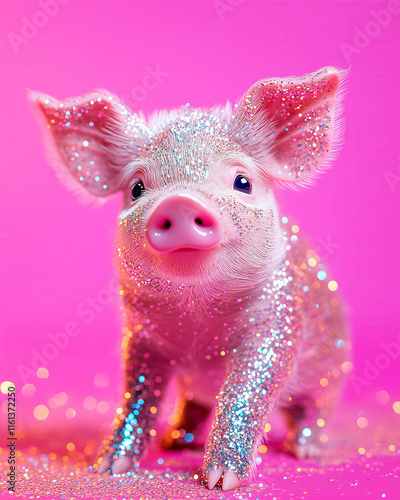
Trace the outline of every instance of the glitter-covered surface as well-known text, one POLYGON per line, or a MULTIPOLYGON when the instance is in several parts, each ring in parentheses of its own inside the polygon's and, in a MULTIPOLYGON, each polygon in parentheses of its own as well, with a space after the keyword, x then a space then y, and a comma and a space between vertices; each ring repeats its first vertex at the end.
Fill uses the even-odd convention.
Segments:
MULTIPOLYGON (((180 452, 152 449, 141 469, 124 476, 99 476, 88 470, 91 461, 83 451, 95 436, 89 433, 90 439, 83 438, 83 434, 76 433, 76 448, 72 453, 60 446, 64 437, 61 429, 51 446, 24 447, 22 440, 17 469, 18 486, 14 498, 81 499, 162 499, 169 500, 193 498, 214 499, 276 499, 311 500, 364 499, 382 499, 397 500, 400 471, 400 462, 397 451, 393 451, 393 443, 399 443, 399 416, 392 417, 389 410, 380 423, 371 421, 367 428, 361 430, 354 422, 357 413, 348 409, 342 412, 339 425, 331 436, 332 442, 327 456, 323 462, 300 460, 281 452, 276 441, 268 444, 268 451, 260 454, 253 482, 233 491, 225 492, 218 485, 210 492, 200 480, 198 470, 201 465, 202 453, 198 451, 184 450, 180 452)), ((0 483, 0 498, 11 498, 4 488, 4 476, 2 472, 0 483)), ((3 472, 5 468, 3 452, 0 468, 3 472)))

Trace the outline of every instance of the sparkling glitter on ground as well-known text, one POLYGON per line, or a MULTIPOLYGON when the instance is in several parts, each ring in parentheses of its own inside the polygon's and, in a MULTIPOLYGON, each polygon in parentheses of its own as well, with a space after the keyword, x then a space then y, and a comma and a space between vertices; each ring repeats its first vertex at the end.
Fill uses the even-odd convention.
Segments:
MULTIPOLYGON (((82 458, 82 453, 75 450, 67 453, 41 453, 40 449, 33 447, 23 449, 23 439, 20 444, 21 455, 18 460, 16 498, 79 499, 185 499, 189 498, 220 499, 262 499, 325 500, 345 498, 350 499, 399 499, 400 462, 398 453, 399 431, 395 422, 390 421, 370 428, 368 432, 348 425, 343 430, 335 445, 328 448, 328 455, 322 464, 311 461, 299 460, 280 451, 278 445, 273 442, 268 443, 268 453, 261 454, 255 477, 250 484, 230 492, 223 492, 218 485, 212 492, 197 478, 202 461, 202 452, 187 450, 170 452, 153 449, 139 470, 126 475, 112 477, 108 475, 99 476, 87 470, 92 458, 82 458), (396 450, 391 452, 389 446, 394 442, 396 450), (359 454, 361 446, 366 452, 359 454)), ((6 489, 7 458, 4 452, 1 458, 0 498, 11 498, 6 489)))

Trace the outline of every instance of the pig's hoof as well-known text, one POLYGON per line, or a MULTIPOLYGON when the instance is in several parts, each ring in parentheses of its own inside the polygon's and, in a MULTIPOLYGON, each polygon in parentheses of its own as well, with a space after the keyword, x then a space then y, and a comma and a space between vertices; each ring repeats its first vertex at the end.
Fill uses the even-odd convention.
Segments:
POLYGON ((130 470, 132 466, 132 459, 126 456, 120 456, 115 459, 113 463, 112 469, 112 473, 115 474, 122 474, 129 471, 130 470))
MULTIPOLYGON (((222 483, 222 490, 225 491, 231 490, 239 487, 242 482, 234 471, 228 470, 224 472, 222 483)), ((223 470, 221 468, 210 471, 207 476, 208 488, 211 490, 217 483, 223 474, 223 470)))
POLYGON ((239 487, 240 486, 242 482, 234 471, 229 470, 224 473, 224 474, 222 486, 222 490, 226 491, 234 489, 239 487))
POLYGON ((223 470, 221 469, 214 469, 207 474, 207 481, 209 490, 213 489, 213 488, 221 477, 223 472, 223 470))
POLYGON ((297 445, 295 455, 300 459, 319 459, 323 456, 323 451, 321 447, 313 443, 308 443, 301 445, 297 445))
POLYGON ((110 470, 112 463, 112 456, 109 454, 103 456, 101 462, 98 466, 95 472, 99 474, 102 474, 110 470))
POLYGON ((102 474, 108 472, 114 474, 122 474, 129 471, 132 466, 132 460, 128 457, 125 456, 117 457, 113 462, 111 454, 107 454, 103 456, 103 459, 97 468, 95 473, 102 474))

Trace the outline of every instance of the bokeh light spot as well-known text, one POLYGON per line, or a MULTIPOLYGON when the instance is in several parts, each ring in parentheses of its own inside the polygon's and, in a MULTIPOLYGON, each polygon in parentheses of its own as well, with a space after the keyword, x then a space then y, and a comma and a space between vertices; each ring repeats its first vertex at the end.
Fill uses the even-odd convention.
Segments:
POLYGON ((49 377, 49 373, 48 369, 44 367, 40 367, 37 371, 37 377, 43 379, 47 379, 49 377))
POLYGON ((187 390, 186 392, 185 390, 184 397, 187 401, 191 401, 192 400, 194 396, 192 392, 187 390))
POLYGON ((328 287, 330 291, 336 291, 338 288, 338 283, 336 281, 332 280, 330 282, 329 280, 328 287))
POLYGON ((15 384, 9 381, 5 381, 1 383, 0 388, 1 393, 6 394, 8 394, 9 388, 14 388, 15 390, 15 384))
POLYGON ((54 397, 55 402, 57 405, 58 406, 62 406, 66 404, 68 400, 68 397, 66 393, 64 392, 59 392, 61 393, 57 393, 54 397))
POLYGON ((353 369, 353 365, 350 361, 346 361, 341 365, 341 369, 343 373, 350 373, 353 369))
POLYGON ((34 412, 34 417, 38 420, 44 420, 48 417, 49 413, 49 409, 44 405, 39 405, 35 407, 34 412))
POLYGON ((366 428, 368 426, 368 422, 367 418, 363 417, 359 417, 357 420, 357 425, 362 429, 366 428))
POLYGON ((100 401, 97 405, 97 407, 96 407, 98 412, 104 414, 102 413, 106 413, 109 409, 109 405, 108 402, 104 401, 100 401))
POLYGON ((194 438, 194 435, 192 433, 188 433, 184 436, 186 437, 184 438, 186 442, 192 442, 194 438))
POLYGON ((96 399, 92 396, 87 396, 83 401, 83 406, 88 410, 92 410, 96 408, 97 403, 96 399))
POLYGON ((72 408, 68 408, 66 411, 66 418, 71 419, 73 419, 76 415, 76 411, 73 409, 72 408))
POLYGON ((178 423, 179 419, 179 415, 175 414, 168 416, 167 420, 168 424, 172 426, 178 423))
POLYGON ((389 400, 390 397, 388 392, 384 390, 381 390, 377 392, 376 397, 376 401, 380 404, 387 404, 389 400))
POLYGON ((94 385, 99 388, 103 388, 108 386, 110 381, 108 375, 102 373, 98 373, 94 375, 94 385))
POLYGON ((325 378, 321 378, 320 380, 320 384, 322 387, 326 387, 327 386, 329 382, 327 378, 323 377, 325 378))
POLYGON ((33 397, 36 391, 36 386, 30 383, 28 383, 23 386, 21 390, 22 395, 27 398, 33 397))

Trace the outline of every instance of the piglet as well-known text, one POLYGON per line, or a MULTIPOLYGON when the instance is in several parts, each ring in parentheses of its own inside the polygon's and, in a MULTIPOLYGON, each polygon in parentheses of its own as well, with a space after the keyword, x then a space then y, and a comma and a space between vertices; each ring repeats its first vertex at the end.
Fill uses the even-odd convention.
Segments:
POLYGON ((322 433, 338 395, 346 356, 346 319, 336 294, 337 284, 294 224, 280 214, 273 192, 280 187, 306 187, 328 166, 334 152, 341 127, 339 113, 342 92, 337 90, 347 74, 331 66, 305 76, 259 80, 234 106, 194 109, 187 105, 179 109, 155 114, 148 121, 132 112, 115 96, 103 90, 61 101, 39 93, 31 93, 42 122, 52 163, 61 180, 80 195, 102 199, 121 190, 124 202, 116 228, 116 265, 119 271, 125 318, 122 343, 122 355, 125 367, 125 392, 94 468, 99 472, 124 473, 139 463, 154 432, 155 420, 171 377, 177 378, 184 406, 174 435, 177 442, 197 438, 200 421, 213 411, 213 421, 205 447, 203 473, 211 490, 221 478, 223 491, 236 488, 251 474, 268 416, 280 408, 289 420, 288 449, 299 457, 318 457, 326 437, 322 433))

